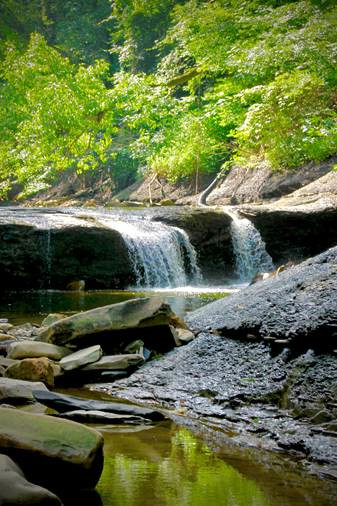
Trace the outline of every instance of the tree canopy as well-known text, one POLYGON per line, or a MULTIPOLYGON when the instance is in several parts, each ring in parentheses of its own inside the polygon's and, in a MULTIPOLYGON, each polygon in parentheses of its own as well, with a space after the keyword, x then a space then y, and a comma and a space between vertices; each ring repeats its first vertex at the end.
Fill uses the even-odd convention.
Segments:
POLYGON ((254 168, 262 163, 274 170, 292 169, 310 161, 319 162, 337 153, 337 9, 335 2, 327 0, 215 0, 211 1, 193 0, 99 0, 66 2, 39 0, 6 0, 0 4, 0 122, 2 134, 0 141, 0 191, 3 196, 13 183, 22 182, 27 195, 51 184, 62 170, 99 170, 108 172, 118 187, 145 172, 156 172, 173 181, 204 171, 215 173, 233 163, 254 168))

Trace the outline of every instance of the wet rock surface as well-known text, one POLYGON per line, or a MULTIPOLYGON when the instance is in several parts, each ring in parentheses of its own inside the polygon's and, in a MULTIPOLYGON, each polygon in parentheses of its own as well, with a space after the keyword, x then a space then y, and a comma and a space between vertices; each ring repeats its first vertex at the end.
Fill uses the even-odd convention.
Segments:
POLYGON ((311 467, 322 466, 328 473, 337 467, 337 356, 332 352, 336 345, 337 299, 336 295, 337 247, 333 249, 282 273, 278 278, 256 284, 226 298, 205 306, 189 315, 187 321, 191 328, 200 333, 196 339, 182 348, 177 348, 158 360, 147 363, 131 376, 111 384, 94 387, 116 396, 167 408, 183 416, 196 417, 228 432, 238 444, 256 446, 287 453, 311 467))
POLYGON ((103 438, 98 432, 83 425, 74 422, 58 419, 45 415, 27 413, 17 409, 0 408, 0 451, 12 458, 22 469, 28 480, 54 490, 60 488, 65 489, 69 487, 80 489, 94 488, 101 474, 103 463, 103 438))
POLYGON ((101 411, 111 413, 138 416, 155 421, 163 420, 165 418, 159 411, 122 403, 97 401, 78 397, 39 390, 34 391, 34 396, 37 401, 45 405, 54 409, 60 413, 64 413, 76 410, 89 411, 101 411))
POLYGON ((285 349, 275 356, 270 347, 263 343, 249 343, 202 332, 194 341, 183 348, 176 349, 157 361, 148 363, 126 380, 119 380, 112 384, 94 387, 118 397, 172 409, 179 415, 200 419, 227 432, 233 441, 241 445, 262 447, 270 450, 286 452, 309 466, 318 464, 332 469, 337 466, 337 432, 323 428, 313 417, 328 408, 328 417, 332 420, 337 419, 337 357, 323 354, 316 355, 311 350, 299 356, 291 356, 285 349), (320 374, 326 368, 326 373, 320 374))
POLYGON ((15 462, 6 455, 0 455, 0 504, 4 506, 31 506, 35 505, 54 506, 62 506, 60 499, 48 490, 39 486, 29 482, 25 477, 23 472, 15 462))
POLYGON ((197 331, 208 329, 216 329, 226 336, 252 339, 273 338, 288 346, 307 349, 311 347, 332 350, 337 346, 337 248, 332 248, 320 255, 291 268, 281 273, 275 278, 254 284, 227 298, 218 300, 191 313, 186 320, 192 330, 197 331))

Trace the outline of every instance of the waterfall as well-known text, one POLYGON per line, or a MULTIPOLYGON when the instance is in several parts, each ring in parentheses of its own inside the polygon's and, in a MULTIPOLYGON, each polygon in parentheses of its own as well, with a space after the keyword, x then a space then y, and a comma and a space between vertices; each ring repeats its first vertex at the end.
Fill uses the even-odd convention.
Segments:
POLYGON ((137 287, 151 288, 160 288, 184 286, 191 284, 198 284, 201 280, 201 274, 197 264, 197 255, 185 231, 179 228, 148 220, 138 220, 126 221, 99 216, 99 221, 106 226, 119 232, 122 236, 127 246, 129 255, 135 274, 137 287))
POLYGON ((232 217, 231 230, 231 235, 235 259, 235 271, 241 281, 250 281, 257 274, 274 270, 272 259, 265 249, 265 244, 262 239, 260 234, 249 219, 238 217, 236 212, 225 210, 232 217))

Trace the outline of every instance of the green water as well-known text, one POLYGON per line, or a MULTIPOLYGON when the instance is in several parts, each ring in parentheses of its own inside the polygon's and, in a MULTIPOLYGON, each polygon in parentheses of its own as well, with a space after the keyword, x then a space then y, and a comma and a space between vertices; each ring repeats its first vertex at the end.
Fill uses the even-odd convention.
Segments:
POLYGON ((63 291, 43 291, 21 292, 12 292, 0 293, 0 318, 8 318, 12 324, 19 324, 27 322, 35 323, 39 324, 45 316, 51 313, 63 313, 69 315, 80 311, 84 311, 109 304, 116 303, 139 297, 160 297, 169 303, 174 311, 180 316, 218 298, 228 295, 227 291, 210 292, 204 291, 200 293, 173 292, 167 291, 110 291, 106 290, 98 291, 69 292, 63 291))
POLYGON ((336 496, 332 494, 328 484, 319 480, 310 479, 290 472, 280 464, 276 471, 268 468, 268 458, 263 469, 247 461, 233 452, 232 457, 240 467, 246 468, 247 474, 241 472, 218 456, 199 439, 186 429, 169 422, 163 422, 155 427, 130 429, 130 432, 121 432, 116 428, 114 432, 105 431, 105 461, 104 470, 97 488, 104 506, 296 506, 329 506, 336 503, 336 496))

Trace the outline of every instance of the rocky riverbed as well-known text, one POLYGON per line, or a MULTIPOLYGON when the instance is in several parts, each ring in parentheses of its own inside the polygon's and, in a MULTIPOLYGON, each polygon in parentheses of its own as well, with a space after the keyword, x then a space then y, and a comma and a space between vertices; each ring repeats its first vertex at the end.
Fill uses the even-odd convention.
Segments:
POLYGON ((188 315, 188 324, 199 335, 193 342, 182 348, 173 350, 159 360, 147 363, 130 377, 99 388, 115 396, 176 410, 184 416, 199 419, 227 432, 239 444, 266 448, 273 451, 289 453, 310 469, 333 479, 337 478, 337 384, 336 327, 337 315, 336 296, 337 248, 334 248, 281 274, 277 278, 262 282, 206 306, 188 315))

